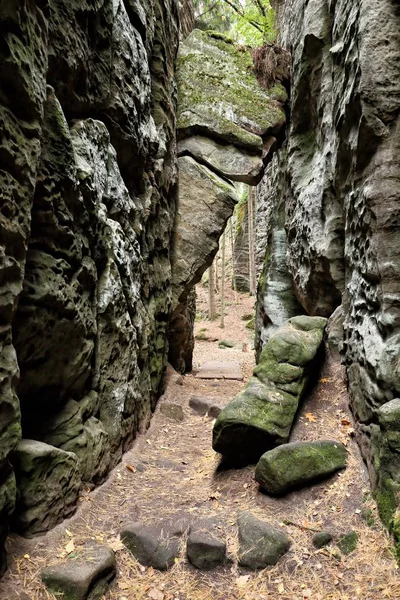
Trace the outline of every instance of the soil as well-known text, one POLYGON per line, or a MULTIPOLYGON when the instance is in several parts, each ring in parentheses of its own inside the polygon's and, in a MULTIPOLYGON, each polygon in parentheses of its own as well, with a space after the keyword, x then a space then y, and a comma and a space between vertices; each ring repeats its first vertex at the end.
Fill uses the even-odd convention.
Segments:
POLYGON ((117 553, 118 575, 104 600, 295 600, 330 600, 400 598, 400 585, 398 568, 392 554, 390 540, 379 521, 371 495, 366 470, 354 439, 343 368, 327 354, 303 405, 292 433, 291 440, 335 439, 344 442, 349 452, 347 469, 326 481, 276 499, 261 493, 254 479, 254 465, 238 470, 221 470, 219 458, 211 448, 212 418, 200 416, 189 408, 189 400, 192 395, 203 395, 227 402, 244 387, 254 365, 252 334, 242 317, 253 312, 254 299, 247 295, 229 292, 224 329, 206 320, 206 290, 199 285, 198 310, 195 332, 205 334, 210 340, 196 342, 193 373, 182 378, 171 376, 165 395, 159 401, 181 404, 184 411, 184 422, 170 419, 157 408, 148 430, 138 440, 100 488, 83 490, 77 514, 44 536, 29 540, 12 535, 7 542, 11 566, 0 584, 0 598, 7 600, 45 600, 54 598, 39 581, 42 567, 78 557, 80 549, 90 537, 113 548, 117 553), (187 562, 184 549, 171 570, 164 573, 140 566, 120 542, 118 535, 124 525, 137 520, 150 523, 184 514, 194 518, 215 518, 226 536, 230 561, 226 566, 207 573, 199 572, 187 562), (261 519, 284 528, 292 541, 291 549, 275 566, 256 573, 239 568, 235 560, 237 549, 236 517, 240 510, 248 510, 261 519), (238 361, 242 365, 244 381, 199 380, 195 378, 196 368, 210 360, 238 361), (358 538, 357 550, 347 556, 341 554, 336 545, 340 537, 352 530, 356 531, 358 538), (334 537, 333 544, 316 551, 311 542, 313 533, 327 529, 334 537), (220 339, 234 342, 234 348, 218 348, 220 339), (368 525, 362 518, 369 509, 368 525))

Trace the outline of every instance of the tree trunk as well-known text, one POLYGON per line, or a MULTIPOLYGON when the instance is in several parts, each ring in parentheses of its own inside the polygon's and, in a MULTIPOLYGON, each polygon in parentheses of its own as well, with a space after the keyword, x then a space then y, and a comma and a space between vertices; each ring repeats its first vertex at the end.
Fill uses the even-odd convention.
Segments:
POLYGON ((216 315, 215 298, 215 278, 214 261, 209 269, 209 305, 208 309, 209 314, 209 318, 211 321, 215 319, 216 315))
POLYGON ((221 306, 220 327, 224 329, 225 303, 225 257, 226 237, 225 230, 222 236, 222 248, 221 271, 221 306))

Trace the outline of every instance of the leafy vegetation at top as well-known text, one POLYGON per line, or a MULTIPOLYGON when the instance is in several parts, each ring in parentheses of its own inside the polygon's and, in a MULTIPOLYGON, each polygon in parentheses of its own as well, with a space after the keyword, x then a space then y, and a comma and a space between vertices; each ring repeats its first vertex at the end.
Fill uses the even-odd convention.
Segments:
POLYGON ((196 28, 206 30, 214 30, 226 34, 239 43, 255 47, 274 41, 276 36, 275 27, 274 13, 269 0, 194 0, 195 12, 196 19, 195 24, 196 28))

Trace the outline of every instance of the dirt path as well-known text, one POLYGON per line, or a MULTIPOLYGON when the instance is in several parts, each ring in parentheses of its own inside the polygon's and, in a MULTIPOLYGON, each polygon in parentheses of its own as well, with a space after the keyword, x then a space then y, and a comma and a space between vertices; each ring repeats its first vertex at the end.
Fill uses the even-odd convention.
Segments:
MULTIPOLYGON (((72 556, 79 555, 79 549, 89 537, 111 546, 117 551, 118 577, 104 600, 261 600, 265 599, 304 600, 309 598, 317 600, 400 598, 400 587, 397 566, 391 555, 389 539, 379 523, 375 506, 370 496, 367 475, 356 445, 351 436, 352 431, 343 371, 339 365, 327 360, 317 385, 303 408, 292 435, 292 440, 338 439, 346 444, 349 451, 349 466, 344 472, 325 482, 278 499, 261 494, 253 478, 254 466, 239 470, 218 471, 218 458, 211 448, 212 419, 196 415, 187 404, 192 395, 210 396, 226 401, 242 389, 244 383, 228 381, 202 381, 188 374, 181 385, 171 382, 165 400, 180 404, 184 411, 184 422, 172 421, 157 409, 148 432, 139 438, 102 487, 83 493, 77 514, 43 537, 27 540, 14 536, 9 539, 10 569, 0 584, 0 598, 6 600, 41 600, 53 598, 40 583, 40 571, 43 566, 59 562, 66 556, 67 544, 75 543, 72 556), (211 573, 200 573, 188 564, 183 551, 173 568, 165 574, 140 566, 120 543, 118 533, 123 526, 133 521, 151 522, 177 514, 185 514, 194 518, 215 517, 226 535, 231 563, 211 573), (275 567, 256 573, 239 569, 234 560, 237 547, 235 522, 239 510, 250 510, 255 516, 275 524, 282 524, 292 541, 291 549, 275 567), (348 556, 337 557, 334 545, 316 552, 311 543, 312 529, 330 530, 337 537, 353 529, 359 536, 357 550, 348 556), (366 509, 370 509, 370 526, 362 519, 366 509)), ((240 317, 252 312, 253 299, 243 296, 241 305, 228 303, 225 331, 206 321, 196 322, 196 332, 203 330, 212 339, 228 339, 235 343, 234 348, 220 349, 217 341, 202 341, 197 343, 194 362, 197 367, 206 360, 240 360, 246 378, 250 375, 253 363, 253 352, 243 352, 243 343, 248 344, 251 334, 240 317)), ((205 306, 204 290, 198 303, 200 315, 205 306)))

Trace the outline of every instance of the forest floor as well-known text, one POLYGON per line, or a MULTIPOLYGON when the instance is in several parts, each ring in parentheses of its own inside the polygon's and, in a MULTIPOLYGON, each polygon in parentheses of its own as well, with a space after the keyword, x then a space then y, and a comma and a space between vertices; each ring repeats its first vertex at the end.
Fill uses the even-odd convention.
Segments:
POLYGON ((199 287, 197 333, 210 339, 196 342, 193 374, 186 375, 181 383, 171 382, 162 401, 178 403, 184 408, 183 422, 172 420, 157 409, 147 432, 139 437, 101 487, 83 492, 77 514, 44 536, 29 541, 12 535, 8 542, 10 569, 0 583, 0 598, 4 600, 46 600, 55 598, 41 585, 40 572, 42 567, 79 556, 79 550, 89 538, 110 546, 116 551, 118 574, 104 600, 338 600, 400 598, 400 580, 398 568, 391 551, 390 540, 380 523, 370 491, 366 470, 354 439, 343 368, 327 356, 317 382, 304 402, 292 434, 291 440, 335 439, 344 443, 349 451, 348 469, 324 482, 289 494, 279 499, 262 494, 254 479, 254 465, 238 470, 218 470, 219 458, 211 449, 212 418, 199 416, 188 405, 191 395, 204 396, 227 402, 244 387, 254 364, 251 342, 252 332, 245 327, 244 315, 252 313, 254 300, 247 295, 239 295, 237 304, 231 292, 226 308, 225 329, 220 329, 218 320, 212 323, 206 320, 206 289, 199 287), (187 562, 184 549, 168 573, 141 566, 120 542, 119 533, 123 526, 137 520, 152 524, 160 519, 183 514, 194 518, 216 518, 227 539, 229 559, 228 565, 209 572, 199 572, 187 562), (235 558, 237 551, 237 513, 246 509, 261 519, 284 528, 292 541, 291 549, 276 565, 259 572, 252 572, 238 567, 235 558), (238 361, 242 365, 244 381, 200 380, 195 378, 196 368, 209 360, 238 361), (329 530, 336 539, 353 529, 358 535, 357 549, 347 556, 340 555, 334 543, 321 550, 316 550, 311 543, 313 532, 320 529, 329 530), (235 347, 222 349, 219 340, 231 340, 235 347))

